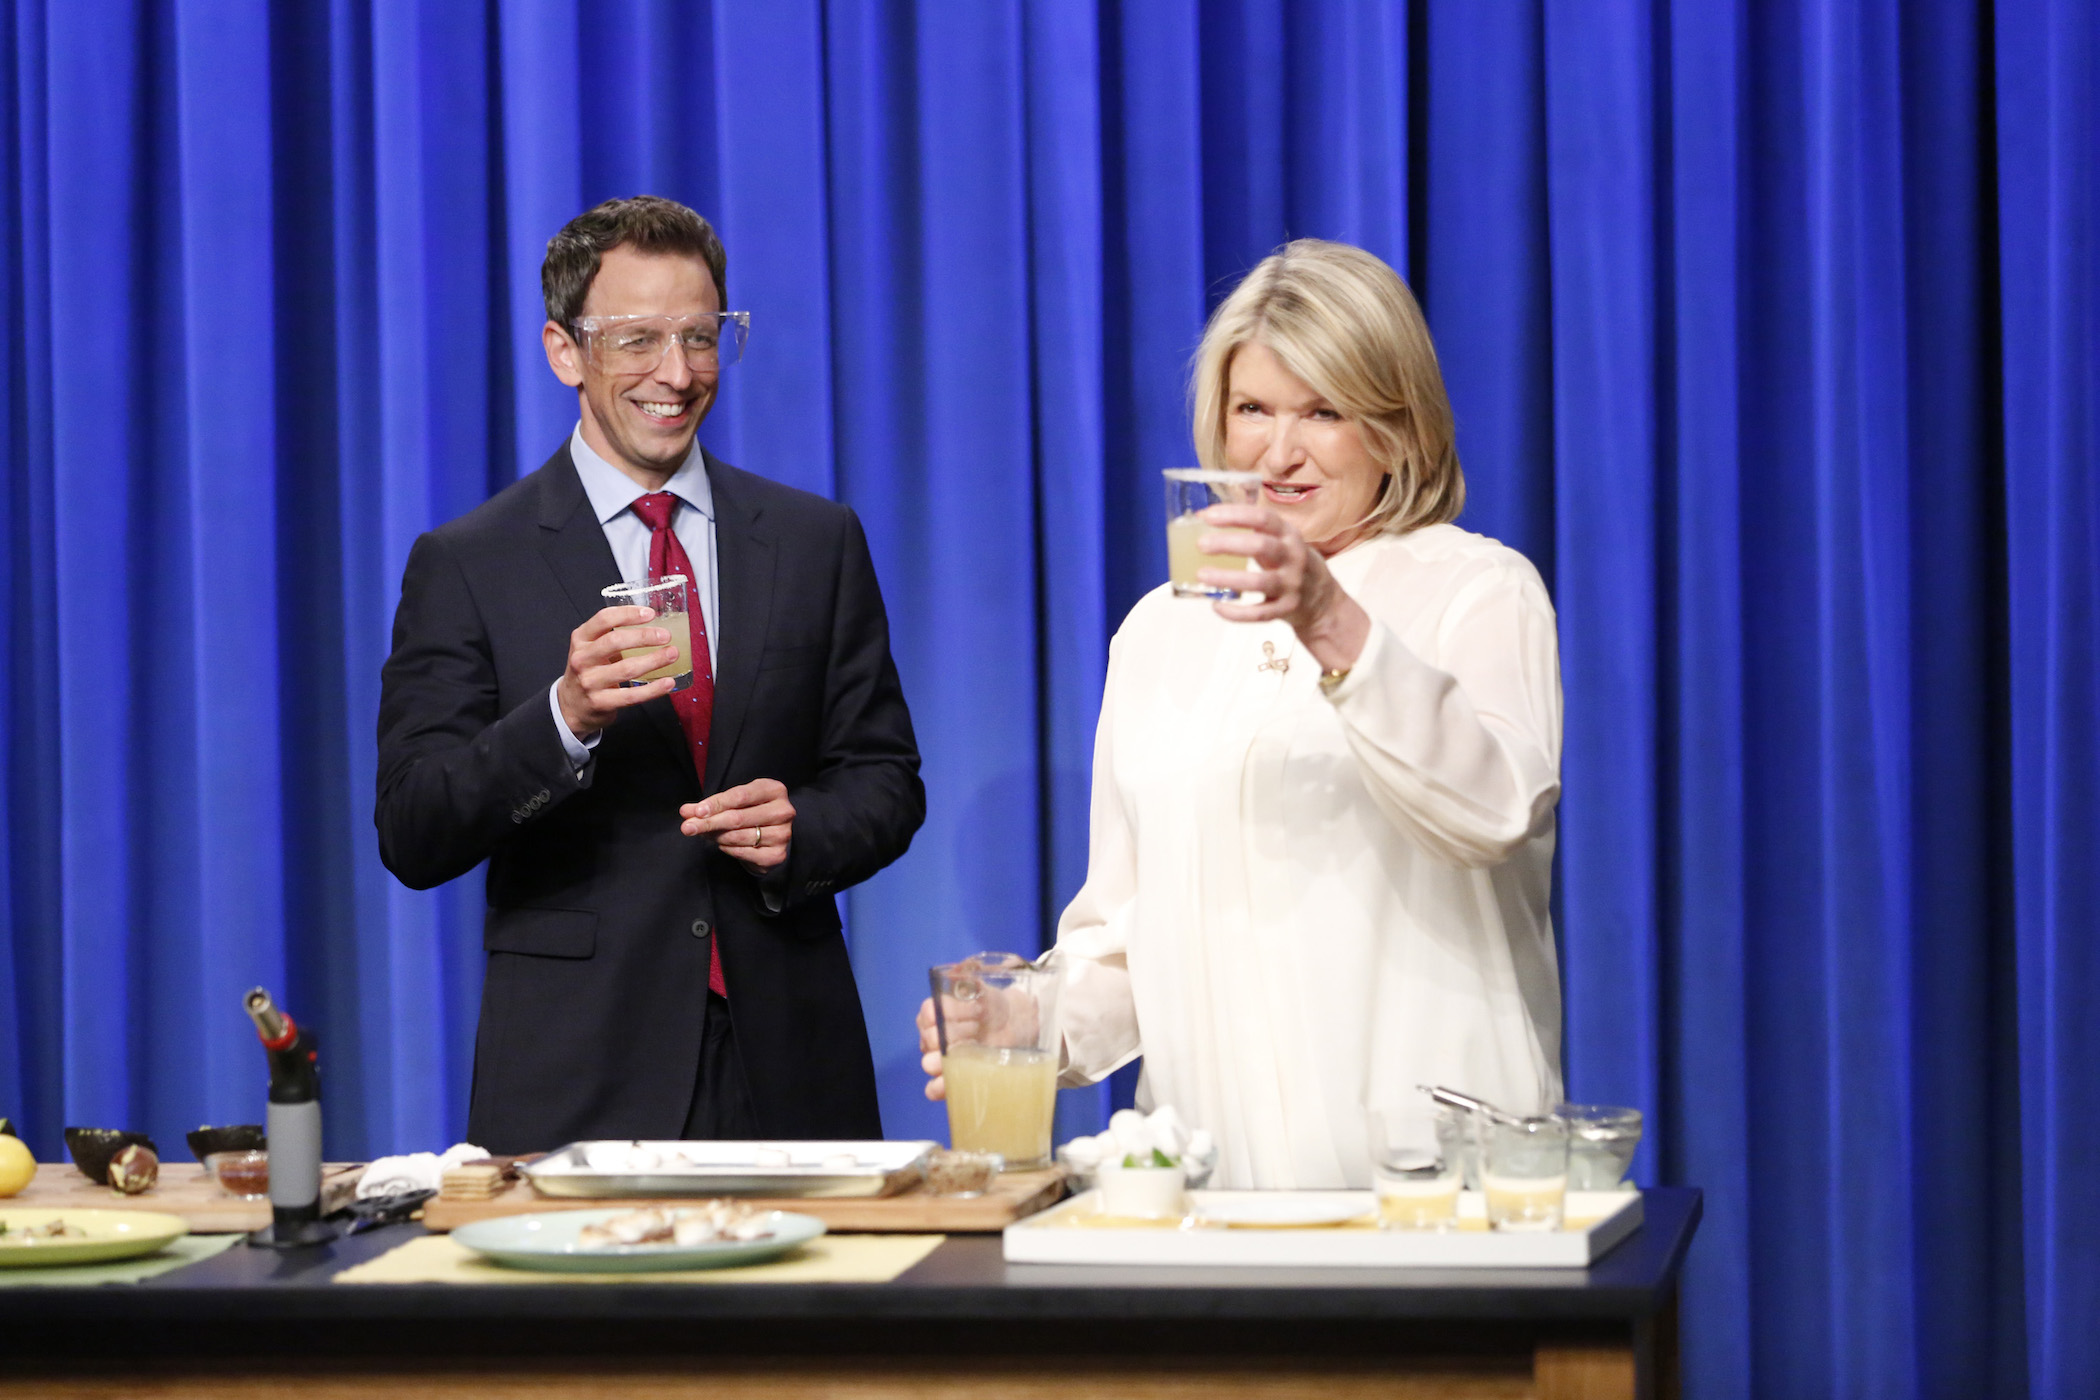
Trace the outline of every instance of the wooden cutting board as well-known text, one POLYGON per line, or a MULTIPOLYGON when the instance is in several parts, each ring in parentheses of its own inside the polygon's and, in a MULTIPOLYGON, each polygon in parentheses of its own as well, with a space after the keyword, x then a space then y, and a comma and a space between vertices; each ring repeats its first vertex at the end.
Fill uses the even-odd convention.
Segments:
MULTIPOLYGON (((261 1228, 272 1221, 269 1200, 247 1200, 225 1194, 198 1163, 162 1163, 155 1188, 130 1197, 90 1181, 69 1162, 42 1163, 30 1184, 14 1198, 0 1198, 0 1207, 131 1209, 172 1214, 185 1220, 193 1232, 201 1234, 243 1233, 261 1228)), ((349 1202, 365 1164, 325 1164, 323 1171, 323 1210, 335 1210, 349 1202)))
MULTIPOLYGON (((876 1233, 990 1233, 1056 1203, 1064 1194, 1064 1173, 1053 1167, 1043 1171, 1002 1173, 984 1195, 973 1198, 932 1196, 920 1188, 883 1198, 742 1198, 744 1203, 763 1209, 781 1209, 819 1218, 833 1231, 876 1233)), ((434 1199, 424 1207, 423 1222, 431 1231, 444 1232, 474 1221, 532 1212, 619 1207, 691 1206, 696 1198, 654 1199, 549 1197, 521 1181, 488 1201, 434 1199)))

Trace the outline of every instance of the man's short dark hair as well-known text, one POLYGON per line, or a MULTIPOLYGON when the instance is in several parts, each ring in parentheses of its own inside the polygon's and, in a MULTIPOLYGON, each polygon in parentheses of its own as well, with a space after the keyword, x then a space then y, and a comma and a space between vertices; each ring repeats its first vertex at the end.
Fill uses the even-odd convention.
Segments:
POLYGON ((726 286, 726 251, 709 222, 693 210, 672 200, 647 195, 606 201, 571 220, 550 240, 542 269, 543 296, 549 321, 568 328, 579 316, 604 254, 623 245, 645 254, 696 256, 710 269, 723 309, 728 309, 726 286))

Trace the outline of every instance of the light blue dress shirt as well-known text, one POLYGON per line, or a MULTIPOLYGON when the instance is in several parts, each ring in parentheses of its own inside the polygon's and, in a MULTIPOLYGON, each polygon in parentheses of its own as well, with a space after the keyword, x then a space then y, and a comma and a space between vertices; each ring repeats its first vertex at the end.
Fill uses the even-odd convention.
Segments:
MULTIPOLYGON (((696 440, 680 467, 663 488, 679 499, 672 526, 692 565, 694 587, 705 623, 710 674, 716 674, 719 653, 718 612, 719 587, 714 504, 701 450, 696 440)), ((570 442, 572 457, 585 492, 624 581, 646 577, 651 529, 631 509, 634 501, 649 492, 594 451, 583 439, 579 422, 570 442)), ((602 733, 581 741, 569 730, 559 707, 557 684, 549 688, 550 707, 565 750, 578 771, 587 765, 602 733)))

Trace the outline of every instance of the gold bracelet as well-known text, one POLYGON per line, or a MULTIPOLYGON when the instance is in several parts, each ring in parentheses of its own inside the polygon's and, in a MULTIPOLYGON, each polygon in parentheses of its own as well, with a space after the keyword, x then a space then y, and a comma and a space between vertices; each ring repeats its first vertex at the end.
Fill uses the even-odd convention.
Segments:
POLYGON ((1324 694, 1330 695, 1350 675, 1351 667, 1345 666, 1340 668, 1324 670, 1319 680, 1319 684, 1324 694))

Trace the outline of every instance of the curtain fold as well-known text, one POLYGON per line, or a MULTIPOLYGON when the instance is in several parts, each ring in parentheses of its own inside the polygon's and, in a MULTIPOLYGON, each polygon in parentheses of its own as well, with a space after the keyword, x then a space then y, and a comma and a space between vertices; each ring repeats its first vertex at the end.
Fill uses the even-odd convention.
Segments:
POLYGON ((1657 846, 1658 414, 1653 33, 1655 19, 1645 2, 1598 6, 1579 0, 1547 3, 1542 34, 1552 377, 1552 487, 1555 506, 1555 603, 1560 617, 1563 692, 1588 700, 1566 709, 1562 759, 1559 883, 1565 1003, 1564 1060, 1593 1101, 1640 1104, 1655 1102, 1658 924, 1653 856, 1657 846))
MULTIPOLYGON (((1659 908, 1676 933, 1659 950, 1659 994, 1676 1008, 1664 1023, 1657 1106, 1680 1130, 1662 1137, 1651 1165, 1660 1178, 1708 1183, 1699 1248, 1686 1260, 1685 1297, 1748 1299, 1757 1273, 1752 1237, 1753 1144, 1764 1140, 1752 1130, 1748 987, 1756 966, 1747 910, 1749 875, 1743 859, 1747 829, 1744 542, 1739 520, 1752 467, 1742 445, 1744 405, 1761 399, 1746 381, 1744 335, 1753 313, 1744 305, 1746 16, 1740 4, 1672 7, 1656 58, 1668 76, 1657 95, 1670 155, 1658 177, 1668 190, 1657 295, 1666 312, 1659 354, 1666 385, 1659 431, 1663 509, 1659 514, 1658 634, 1678 662, 1658 693, 1661 842, 1656 859, 1659 908)), ((1746 1393, 1753 1360, 1748 1309, 1693 1306, 1683 1315, 1683 1343, 1693 1377, 1724 1395, 1746 1393)))
MULTIPOLYGON (((379 867, 371 825, 378 676, 409 545, 547 458, 576 414, 543 362, 538 268, 548 236, 590 203, 647 191, 684 200, 718 222, 753 337, 702 437, 730 462, 852 504, 867 524, 926 761, 930 818, 904 860, 843 899, 890 1134, 941 1136, 909 1029, 928 963, 991 946, 1033 951, 1084 874, 1088 769, 1108 636, 1164 569, 1158 469, 1190 462, 1185 376, 1204 315, 1258 257, 1301 234, 1359 242, 1409 274, 1439 341, 1470 487, 1464 520, 1537 562, 1559 607, 1567 712, 1559 890, 1570 1097, 1636 1104, 1649 1116, 1640 1179, 1705 1187, 1706 1219, 1685 1274, 1687 1391, 1712 1396, 2075 1394, 2100 1367, 2095 954, 2100 592, 2100 22, 2081 0, 1602 0, 1128 0, 1091 4, 342 1, 277 7, 155 0, 96 10, 14 0, 0 8, 0 263, 6 683, 0 686, 0 1105, 48 1160, 69 1122, 180 1132, 257 1116, 262 1066, 236 999, 260 982, 323 1033, 330 1149, 345 1156, 442 1145, 464 1124, 481 964, 479 876, 412 893, 379 867)), ((1063 1095, 1060 1135, 1097 1127, 1113 1092, 1063 1095)))
POLYGON ((2027 1365, 2035 1394, 2075 1394, 2100 1370, 2100 1182, 2084 1167, 2100 1156, 2100 1115, 2094 1114, 2092 1067, 2100 1062, 2100 1020, 2091 1011, 2100 965, 2092 912, 2100 906, 2100 833, 2091 796, 2100 777, 2100 738, 2094 722, 2100 651, 2100 496, 2094 480, 2100 457, 2100 114, 2100 19, 2076 0, 2040 0, 1994 10, 1996 206, 2000 264, 2006 581, 2008 590, 2012 906, 2017 933, 2018 1084, 2027 1365))

